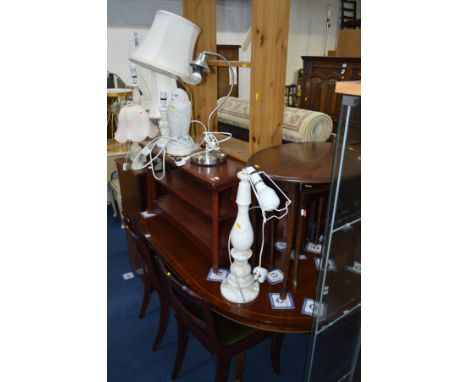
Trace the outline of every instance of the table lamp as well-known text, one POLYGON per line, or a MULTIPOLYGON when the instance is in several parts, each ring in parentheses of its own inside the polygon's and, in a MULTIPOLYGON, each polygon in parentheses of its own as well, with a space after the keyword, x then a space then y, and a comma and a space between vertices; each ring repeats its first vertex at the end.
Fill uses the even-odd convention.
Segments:
MULTIPOLYGON (((187 19, 166 11, 158 10, 150 30, 144 40, 129 58, 133 62, 153 72, 152 79, 153 84, 152 105, 150 112, 150 117, 161 118, 160 107, 160 93, 165 92, 169 100, 176 88, 176 79, 192 84, 192 69, 189 64, 193 57, 195 43, 200 32, 200 28, 187 19)), ((176 138, 170 131, 170 136, 178 139, 170 139, 163 141, 167 153, 175 156, 187 155, 200 147, 195 145, 189 134, 190 120, 182 133, 178 133, 176 138)))
POLYGON ((259 283, 265 282, 269 271, 261 266, 261 262, 264 240, 264 226, 267 221, 273 218, 282 219, 287 213, 291 201, 277 185, 263 172, 257 172, 254 167, 249 166, 238 172, 237 175, 240 181, 236 198, 236 202, 238 206, 238 213, 235 221, 230 233, 228 246, 230 251, 229 255, 235 260, 231 265, 229 275, 222 282, 220 288, 222 296, 229 301, 236 303, 247 303, 252 301, 259 295, 259 283), (251 267, 248 262, 252 254, 251 247, 253 243, 254 235, 253 229, 249 217, 249 207, 251 203, 251 187, 256 197, 263 214, 262 239, 262 244, 259 256, 259 265, 251 272, 251 267), (270 187, 265 184, 260 174, 265 174, 286 199, 285 206, 279 210, 280 200, 275 191, 270 187), (286 212, 280 216, 271 215, 267 220, 265 213, 273 211, 286 212))
MULTIPOLYGON (((129 58, 133 62, 154 72, 174 79, 178 79, 187 84, 196 85, 201 82, 203 73, 209 72, 209 67, 207 63, 207 56, 212 55, 220 57, 227 62, 232 76, 232 69, 228 61, 222 56, 216 53, 203 51, 193 62, 194 46, 201 30, 197 25, 182 17, 166 11, 158 10, 150 30, 145 39, 129 58)), ((205 132, 206 149, 199 155, 193 157, 193 161, 198 164, 207 165, 217 164, 225 161, 225 155, 220 155, 219 147, 216 143, 215 133, 210 133, 210 122, 215 113, 227 99, 227 96, 224 101, 217 106, 209 116, 208 127, 205 132)), ((167 153, 175 155, 186 155, 194 148, 193 141, 188 140, 190 123, 184 129, 183 140, 178 133, 177 143, 168 144, 167 153), (186 141, 186 150, 181 149, 186 141)), ((169 93, 168 89, 158 89, 165 92, 169 93)), ((232 85, 228 96, 232 92, 232 85)))
POLYGON ((123 144, 129 141, 131 142, 129 158, 134 162, 134 167, 141 168, 144 164, 144 158, 138 155, 141 149, 139 144, 147 139, 156 137, 158 130, 151 122, 148 115, 144 109, 139 104, 130 103, 122 108, 119 113, 117 130, 114 137, 116 141, 123 144), (142 158, 139 160, 135 160, 138 158, 142 158))

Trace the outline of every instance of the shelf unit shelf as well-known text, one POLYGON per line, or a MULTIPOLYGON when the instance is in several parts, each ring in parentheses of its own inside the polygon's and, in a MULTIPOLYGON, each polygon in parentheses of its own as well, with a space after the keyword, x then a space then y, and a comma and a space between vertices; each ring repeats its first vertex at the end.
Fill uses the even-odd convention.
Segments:
POLYGON ((236 197, 238 183, 237 172, 245 166, 245 164, 228 156, 226 163, 218 166, 206 167, 188 163, 181 167, 176 166, 173 158, 166 157, 166 170, 165 177, 159 181, 154 179, 151 170, 147 170, 147 200, 148 210, 160 213, 180 231, 180 235, 188 239, 210 259, 214 270, 218 272, 219 266, 228 266, 228 237, 237 213, 236 197))
MULTIPOLYGON (((199 211, 211 220, 213 218, 212 199, 211 192, 189 177, 185 175, 180 169, 172 169, 166 173, 166 175, 160 182, 169 192, 173 193, 179 198, 194 209, 199 211)), ((231 193, 230 190, 223 193, 220 200, 219 217, 219 221, 223 221, 227 219, 235 217, 235 210, 236 206, 235 201, 235 194, 231 193)))
MULTIPOLYGON (((211 220, 194 210, 191 206, 180 199, 174 194, 167 194, 159 197, 155 200, 157 208, 161 211, 162 215, 174 225, 178 227, 180 232, 189 239, 210 259, 213 251, 213 242, 211 220)), ((229 231, 226 224, 221 226, 220 233, 220 243, 227 243, 229 231)), ((219 253, 223 259, 227 254, 227 245, 226 248, 219 248, 219 253)))

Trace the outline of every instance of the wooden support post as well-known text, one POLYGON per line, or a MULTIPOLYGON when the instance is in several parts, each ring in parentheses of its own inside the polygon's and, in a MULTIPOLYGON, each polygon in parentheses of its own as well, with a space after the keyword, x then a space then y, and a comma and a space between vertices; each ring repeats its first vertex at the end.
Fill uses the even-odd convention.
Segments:
MULTIPOLYGON (((201 31, 195 46, 195 56, 202 51, 206 50, 216 52, 216 0, 183 0, 183 16, 191 21, 201 28, 201 31)), ((201 84, 191 87, 193 94, 193 100, 195 113, 194 118, 206 124, 210 113, 216 106, 217 98, 217 81, 216 68, 203 79, 201 84)), ((195 126, 196 135, 201 135, 203 128, 197 124, 195 126)), ((216 118, 211 127, 207 126, 210 129, 217 130, 216 118)))
POLYGON ((250 156, 262 149, 276 145, 281 144, 284 107, 284 93, 289 25, 290 0, 252 0, 252 42, 250 89, 250 129, 249 148, 250 156))

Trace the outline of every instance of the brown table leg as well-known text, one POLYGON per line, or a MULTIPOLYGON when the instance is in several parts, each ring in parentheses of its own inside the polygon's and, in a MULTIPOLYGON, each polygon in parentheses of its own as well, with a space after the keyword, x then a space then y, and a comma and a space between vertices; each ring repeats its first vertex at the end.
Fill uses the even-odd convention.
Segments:
POLYGON ((218 272, 219 268, 219 256, 220 252, 219 241, 219 199, 217 191, 213 191, 212 194, 212 256, 213 256, 212 260, 213 272, 218 272))
POLYGON ((306 211, 304 208, 304 193, 300 193, 299 201, 297 211, 298 209, 298 214, 297 218, 298 220, 296 230, 295 250, 295 254, 293 274, 293 288, 296 289, 298 285, 298 270, 299 258, 303 251, 304 242, 304 228, 306 220, 306 211))
POLYGON ((284 254, 286 263, 285 269, 283 269, 284 273, 284 277, 282 289, 280 297, 282 299, 286 299, 286 288, 287 282, 289 278, 289 271, 291 256, 291 252, 293 244, 297 210, 298 206, 299 183, 288 183, 288 192, 291 203, 289 212, 288 217, 288 230, 287 235, 286 250, 284 254))
POLYGON ((315 239, 315 244, 319 244, 320 232, 321 234, 320 229, 322 218, 323 213, 324 195, 322 194, 323 195, 319 195, 318 205, 317 220, 317 225, 315 239))
POLYGON ((156 198, 156 187, 155 180, 150 169, 146 169, 146 180, 147 198, 146 203, 148 212, 153 212, 156 207, 154 203, 154 201, 156 198))

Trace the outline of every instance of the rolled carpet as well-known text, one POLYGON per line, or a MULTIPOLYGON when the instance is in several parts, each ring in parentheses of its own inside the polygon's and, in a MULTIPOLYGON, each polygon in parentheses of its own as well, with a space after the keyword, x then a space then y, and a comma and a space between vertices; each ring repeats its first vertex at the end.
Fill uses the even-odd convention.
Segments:
MULTIPOLYGON (((319 112, 297 108, 285 107, 284 111, 283 128, 283 139, 292 142, 323 142, 328 139, 332 131, 332 119, 326 114, 319 112)), ((236 97, 229 97, 228 101, 217 111, 218 121, 246 129, 249 129, 249 101, 240 99, 236 97)), ((219 98, 218 103, 223 100, 219 98)))

